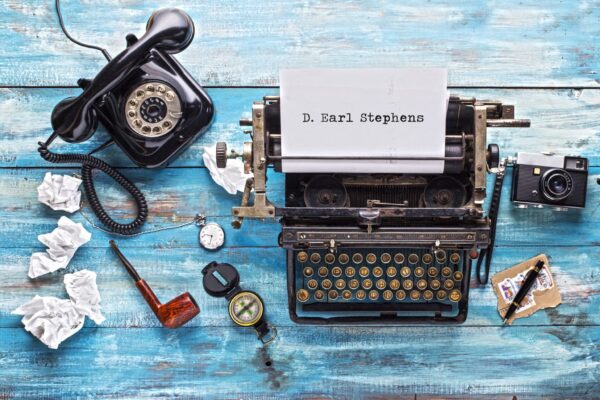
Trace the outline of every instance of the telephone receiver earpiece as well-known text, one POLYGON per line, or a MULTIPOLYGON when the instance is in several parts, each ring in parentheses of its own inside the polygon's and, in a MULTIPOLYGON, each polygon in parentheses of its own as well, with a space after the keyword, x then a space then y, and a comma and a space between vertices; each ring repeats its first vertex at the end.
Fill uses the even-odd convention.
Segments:
POLYGON ((185 49, 192 42, 194 34, 194 26, 191 17, 181 10, 173 8, 166 8, 154 12, 147 23, 145 34, 110 61, 86 87, 79 96, 65 99, 58 103, 53 110, 51 118, 54 132, 64 140, 73 143, 81 142, 90 138, 97 128, 97 116, 93 107, 94 102, 120 84, 130 71, 144 63, 152 49, 171 54, 177 53, 185 49))

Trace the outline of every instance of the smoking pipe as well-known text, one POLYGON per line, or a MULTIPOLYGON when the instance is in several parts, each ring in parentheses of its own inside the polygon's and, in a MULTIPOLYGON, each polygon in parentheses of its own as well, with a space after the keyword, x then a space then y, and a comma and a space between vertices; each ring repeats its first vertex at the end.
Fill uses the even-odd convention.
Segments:
POLYGON ((134 280, 137 287, 159 321, 164 327, 174 329, 182 326, 199 314, 200 309, 193 297, 187 292, 184 293, 164 304, 161 303, 149 286, 139 275, 132 265, 121 252, 114 241, 110 239, 109 244, 126 269, 129 274, 134 280))

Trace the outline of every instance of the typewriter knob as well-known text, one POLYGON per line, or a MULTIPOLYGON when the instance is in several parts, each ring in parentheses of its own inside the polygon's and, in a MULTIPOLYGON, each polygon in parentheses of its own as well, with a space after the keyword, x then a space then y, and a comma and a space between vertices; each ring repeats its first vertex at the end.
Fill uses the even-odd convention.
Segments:
POLYGON ((218 168, 225 168, 227 164, 227 144, 224 142, 217 142, 216 145, 216 163, 218 168))
POLYGON ((498 168, 500 160, 500 153, 499 146, 496 144, 489 144, 487 148, 487 154, 486 156, 487 160, 488 168, 492 169, 494 168, 498 168))

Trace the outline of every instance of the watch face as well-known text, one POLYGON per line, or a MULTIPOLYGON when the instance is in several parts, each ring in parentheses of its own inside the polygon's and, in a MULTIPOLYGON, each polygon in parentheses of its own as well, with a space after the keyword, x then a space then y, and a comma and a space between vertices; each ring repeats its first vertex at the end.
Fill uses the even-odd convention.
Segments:
POLYGON ((224 245, 225 234, 222 228, 218 224, 214 223, 207 223, 201 228, 199 235, 199 241, 202 247, 209 250, 215 250, 219 248, 224 245))
POLYGON ((235 323, 241 326, 253 326, 260 320, 263 314, 263 304, 261 299, 254 292, 240 292, 230 301, 229 308, 230 316, 235 323))

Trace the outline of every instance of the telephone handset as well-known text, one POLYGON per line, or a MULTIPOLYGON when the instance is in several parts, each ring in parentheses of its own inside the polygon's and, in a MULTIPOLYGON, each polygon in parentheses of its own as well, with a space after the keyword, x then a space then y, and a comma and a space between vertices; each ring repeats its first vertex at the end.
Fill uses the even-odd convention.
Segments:
POLYGON ((57 136, 70 143, 83 142, 91 137, 97 128, 98 120, 104 125, 112 139, 135 164, 148 168, 163 167, 209 128, 214 111, 211 99, 203 89, 176 60, 172 55, 187 48, 194 37, 194 25, 189 15, 179 9, 169 8, 156 11, 148 21, 145 34, 138 39, 133 35, 127 35, 127 48, 110 61, 93 80, 82 80, 78 82, 84 91, 78 96, 65 99, 56 105, 52 113, 51 119, 54 132, 45 143, 40 143, 39 152, 45 160, 56 163, 81 163, 83 186, 92 209, 104 225, 113 232, 132 235, 144 222, 147 216, 147 207, 144 197, 134 184, 105 162, 91 155, 75 154, 59 154, 48 151, 48 147, 57 136), (133 196, 138 208, 138 217, 130 224, 121 224, 110 218, 97 198, 92 180, 92 169, 100 169, 120 184, 133 196))

